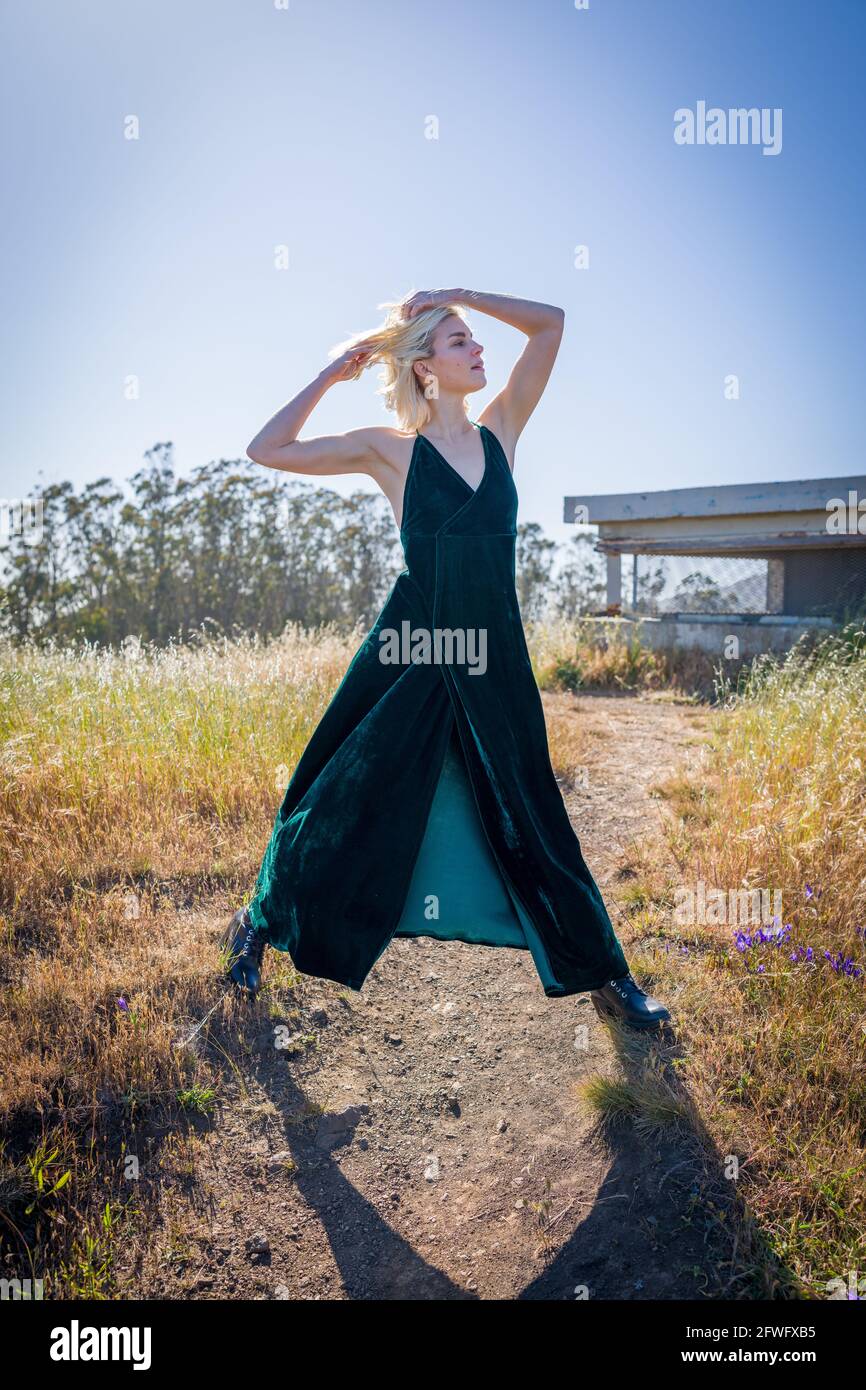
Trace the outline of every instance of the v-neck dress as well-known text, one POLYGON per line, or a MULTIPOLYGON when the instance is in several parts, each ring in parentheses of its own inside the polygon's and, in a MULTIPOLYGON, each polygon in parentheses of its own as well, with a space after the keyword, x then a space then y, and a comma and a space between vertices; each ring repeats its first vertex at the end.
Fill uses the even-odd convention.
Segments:
POLYGON ((359 988, 393 937, 421 936, 529 950, 546 996, 557 997, 592 990, 629 970, 599 889, 585 862, 551 766, 542 704, 531 666, 516 594, 517 491, 504 451, 493 432, 479 424, 486 468, 474 489, 425 436, 417 435, 405 484, 400 534, 406 565, 357 651, 295 768, 275 821, 249 906, 251 917, 272 947, 288 952, 299 971, 359 988))

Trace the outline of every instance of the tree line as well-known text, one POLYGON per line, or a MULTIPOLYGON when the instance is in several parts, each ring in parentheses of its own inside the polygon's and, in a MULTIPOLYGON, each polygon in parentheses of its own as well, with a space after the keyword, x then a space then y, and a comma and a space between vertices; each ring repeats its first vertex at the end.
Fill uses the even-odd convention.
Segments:
MULTIPOLYGON (((347 496, 243 461, 222 459, 195 469, 188 477, 176 477, 170 443, 158 443, 145 454, 146 465, 130 479, 128 493, 104 476, 76 491, 70 482, 51 484, 29 495, 41 504, 40 525, 30 532, 12 527, 0 550, 0 630, 8 639, 38 643, 87 640, 100 645, 116 645, 131 634, 157 645, 186 640, 204 627, 218 634, 256 633, 265 638, 277 636, 290 621, 313 627, 330 621, 341 631, 372 624, 405 562, 391 507, 381 494, 357 491, 347 496)), ((516 562, 518 596, 523 620, 591 611, 604 602, 602 565, 588 534, 577 534, 563 547, 550 540, 535 522, 519 526, 516 562)))

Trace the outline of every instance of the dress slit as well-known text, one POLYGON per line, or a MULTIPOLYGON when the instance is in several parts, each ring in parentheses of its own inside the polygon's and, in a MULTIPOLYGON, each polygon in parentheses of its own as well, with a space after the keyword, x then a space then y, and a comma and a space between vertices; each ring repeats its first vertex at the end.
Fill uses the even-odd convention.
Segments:
POLYGON ((395 937, 429 936, 436 939, 530 950, 543 985, 559 988, 538 933, 497 864, 479 814, 455 719, 424 833, 395 937))

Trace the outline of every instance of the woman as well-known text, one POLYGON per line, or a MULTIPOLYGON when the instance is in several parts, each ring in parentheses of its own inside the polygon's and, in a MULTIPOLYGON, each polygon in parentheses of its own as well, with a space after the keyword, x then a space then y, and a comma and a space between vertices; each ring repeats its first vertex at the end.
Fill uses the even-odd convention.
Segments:
POLYGON ((670 1014, 634 982, 594 879, 586 866, 550 764, 542 705, 529 659, 515 590, 516 492, 512 476, 515 445, 549 378, 563 333, 564 313, 557 307, 501 295, 455 289, 420 292, 392 305, 383 326, 341 344, 337 358, 262 428, 246 452, 263 465, 311 476, 363 472, 374 478, 393 506, 406 561, 375 623, 360 646, 294 771, 274 824, 251 901, 228 923, 229 977, 245 994, 256 994, 265 943, 289 952, 298 970, 358 988, 393 936, 427 936, 529 950, 548 997, 589 991, 598 1013, 640 1028, 656 1026, 670 1014), (384 363, 384 402, 395 414, 400 428, 372 427, 300 441, 297 436, 322 394, 337 381, 354 380, 375 361, 384 363), (467 419, 468 398, 487 385, 482 353, 459 309, 468 304, 521 330, 528 339, 507 383, 474 421, 467 419))

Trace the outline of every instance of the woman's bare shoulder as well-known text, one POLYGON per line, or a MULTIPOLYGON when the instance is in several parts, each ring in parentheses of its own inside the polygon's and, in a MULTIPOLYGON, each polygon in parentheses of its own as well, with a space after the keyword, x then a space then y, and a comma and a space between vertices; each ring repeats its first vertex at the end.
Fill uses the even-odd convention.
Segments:
POLYGON ((415 437, 415 433, 386 426, 370 427, 365 431, 370 448, 376 456, 376 462, 370 466, 370 473, 381 481, 383 476, 404 476, 408 468, 415 437))
POLYGON ((412 457, 416 435, 414 431, 399 430, 393 427, 373 427, 370 431, 370 447, 376 456, 376 461, 368 466, 367 471, 377 483, 392 507, 399 528, 401 522, 402 503, 405 485, 412 457))
POLYGON ((499 444, 511 472, 514 472, 515 453, 517 438, 508 428, 495 397, 477 417, 477 423, 484 425, 494 436, 499 444))
POLYGON ((396 461, 405 451, 406 445, 414 441, 415 433, 387 426, 368 427, 367 432, 374 446, 381 451, 383 457, 391 461, 396 461))

